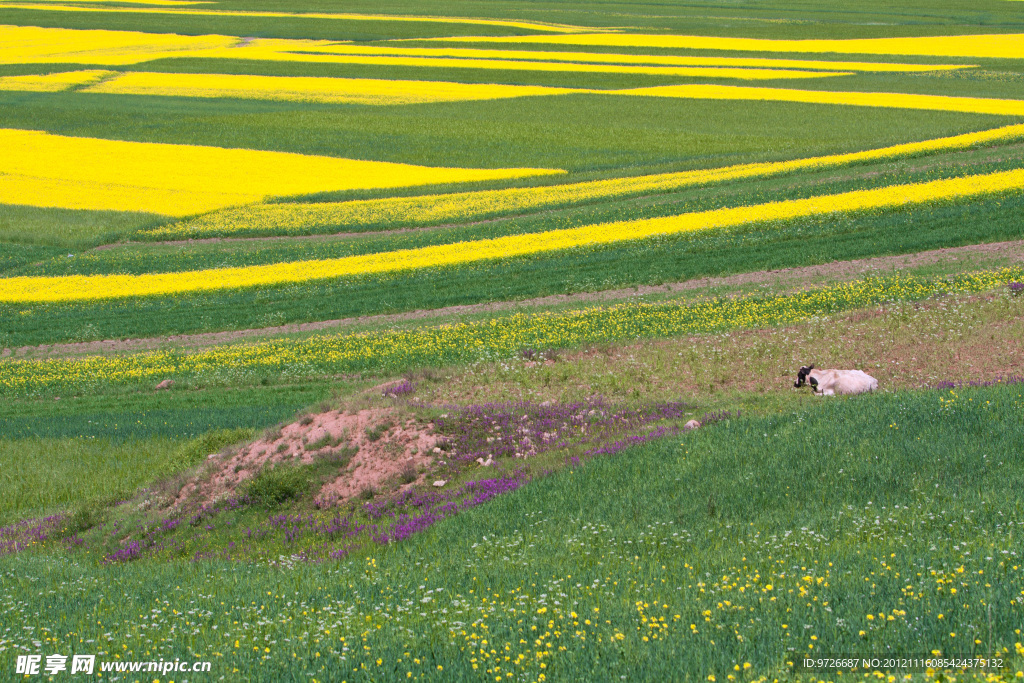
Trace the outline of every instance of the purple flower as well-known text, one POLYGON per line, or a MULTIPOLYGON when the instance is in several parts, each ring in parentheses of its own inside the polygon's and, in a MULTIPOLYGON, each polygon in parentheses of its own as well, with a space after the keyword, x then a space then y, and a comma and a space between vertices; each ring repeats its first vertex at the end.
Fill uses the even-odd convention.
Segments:
POLYGON ((964 387, 988 387, 1000 385, 1012 385, 1024 383, 1024 377, 1015 375, 1009 376, 1000 376, 992 380, 982 380, 952 381, 948 380, 942 381, 931 387, 935 389, 958 389, 964 387))
POLYGON ((132 541, 124 547, 116 551, 105 556, 103 560, 103 564, 110 564, 130 561, 138 558, 141 553, 141 547, 139 541, 132 541))
POLYGON ((407 379, 399 383, 386 387, 383 391, 383 396, 395 398, 408 395, 414 392, 415 386, 412 382, 407 379))
POLYGON ((56 515, 40 519, 26 519, 4 527, 0 527, 0 555, 20 552, 32 545, 43 543, 67 521, 67 515, 56 515))

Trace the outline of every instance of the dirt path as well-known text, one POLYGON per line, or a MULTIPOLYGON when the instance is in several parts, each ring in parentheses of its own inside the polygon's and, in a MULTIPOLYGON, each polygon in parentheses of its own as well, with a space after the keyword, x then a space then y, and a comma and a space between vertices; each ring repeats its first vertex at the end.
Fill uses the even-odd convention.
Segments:
POLYGON ((356 325, 446 318, 455 315, 504 311, 523 307, 581 303, 618 301, 639 296, 697 290, 705 288, 758 285, 791 288, 828 281, 856 279, 869 272, 911 268, 929 265, 966 262, 971 267, 985 267, 994 263, 1024 263, 1024 240, 941 249, 905 255, 879 257, 768 271, 758 271, 722 277, 708 277, 657 286, 643 286, 597 292, 547 296, 533 299, 453 306, 443 308, 294 324, 263 328, 159 337, 19 347, 15 349, 4 348, 0 357, 40 357, 150 350, 170 345, 200 347, 258 337, 330 330, 356 325))

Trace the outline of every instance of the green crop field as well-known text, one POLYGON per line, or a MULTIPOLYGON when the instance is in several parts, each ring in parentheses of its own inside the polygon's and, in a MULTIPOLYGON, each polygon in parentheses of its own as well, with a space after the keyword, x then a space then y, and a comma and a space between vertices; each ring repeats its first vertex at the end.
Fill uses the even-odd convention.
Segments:
POLYGON ((1024 3, 1014 0, 812 3, 491 2, 411 0, 388 4, 326 0, 0 0, 0 680, 233 681, 663 681, 1022 680, 1024 672, 1024 100, 1024 3), (823 397, 793 385, 799 367, 866 371, 879 383, 869 395, 823 397))

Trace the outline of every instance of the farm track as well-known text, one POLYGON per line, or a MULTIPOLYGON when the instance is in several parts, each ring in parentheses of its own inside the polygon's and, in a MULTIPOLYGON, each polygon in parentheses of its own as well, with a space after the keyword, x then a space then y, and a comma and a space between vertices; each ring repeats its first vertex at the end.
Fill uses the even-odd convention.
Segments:
POLYGON ((350 326, 448 318, 452 316, 512 310, 527 307, 615 301, 649 295, 667 294, 708 288, 759 285, 791 290, 828 281, 856 279, 871 271, 912 268, 968 260, 982 267, 992 262, 1003 264, 1024 262, 1024 240, 946 248, 910 254, 843 261, 802 267, 744 273, 722 277, 707 277, 655 286, 643 286, 564 295, 553 295, 526 300, 504 301, 321 321, 260 328, 171 336, 5 348, 0 357, 31 358, 142 351, 170 346, 198 348, 248 339, 288 334, 326 331, 350 326))

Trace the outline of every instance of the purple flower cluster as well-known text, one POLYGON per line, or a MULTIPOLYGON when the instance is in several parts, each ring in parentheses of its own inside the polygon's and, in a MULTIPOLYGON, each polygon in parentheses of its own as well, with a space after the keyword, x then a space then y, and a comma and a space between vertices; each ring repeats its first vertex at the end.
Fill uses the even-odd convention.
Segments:
POLYGON ((594 457, 600 455, 613 455, 633 446, 648 442, 671 434, 676 434, 680 431, 678 427, 669 428, 662 426, 645 435, 632 435, 620 440, 588 450, 582 455, 585 457, 594 457))
POLYGON ((189 521, 192 526, 198 526, 204 521, 209 519, 223 512, 235 510, 244 506, 251 504, 252 500, 247 494, 242 496, 229 498, 212 505, 202 505, 196 512, 191 515, 189 521))
POLYGON ((415 391, 415 385, 407 379, 387 387, 383 391, 383 396, 386 397, 396 398, 400 397, 407 396, 415 391))
POLYGON ((993 380, 944 381, 940 382, 932 387, 936 389, 957 389, 965 387, 988 387, 1006 385, 1012 385, 1024 383, 1024 377, 1015 375, 1009 376, 1000 376, 993 380))
POLYGON ((332 519, 326 520, 313 514, 301 514, 291 515, 283 514, 271 516, 268 520, 267 525, 270 530, 284 533, 285 543, 291 543, 312 536, 322 536, 331 540, 352 538, 359 535, 365 527, 352 521, 351 517, 343 518, 339 515, 335 515, 332 519))
POLYGON ((142 548, 140 542, 133 540, 120 549, 105 556, 103 560, 103 564, 109 564, 127 562, 136 559, 141 556, 142 548))
POLYGON ((741 413, 739 410, 735 414, 730 411, 726 411, 722 410, 704 414, 699 420, 701 427, 731 419, 739 418, 741 413))
POLYGON ((1020 294, 1024 293, 1024 282, 1012 282, 1008 284, 1010 292, 1014 294, 1020 294))
POLYGON ((600 397, 567 404, 536 404, 525 402, 483 404, 454 409, 451 414, 435 420, 436 430, 447 438, 448 463, 453 467, 479 459, 528 458, 552 450, 565 448, 573 444, 602 443, 648 424, 665 420, 677 420, 683 418, 690 406, 680 402, 657 403, 634 408, 611 408, 600 397))
POLYGON ((370 526, 370 536, 375 543, 384 544, 399 541, 428 528, 440 520, 481 504, 497 496, 517 489, 528 480, 524 473, 517 473, 513 476, 473 481, 450 491, 419 494, 408 492, 390 501, 365 505, 364 509, 372 519, 393 518, 395 523, 370 526))
POLYGON ((67 515, 60 514, 40 519, 26 519, 0 528, 0 555, 10 554, 19 552, 35 544, 40 544, 47 540, 56 531, 60 531, 60 526, 68 520, 67 515))

